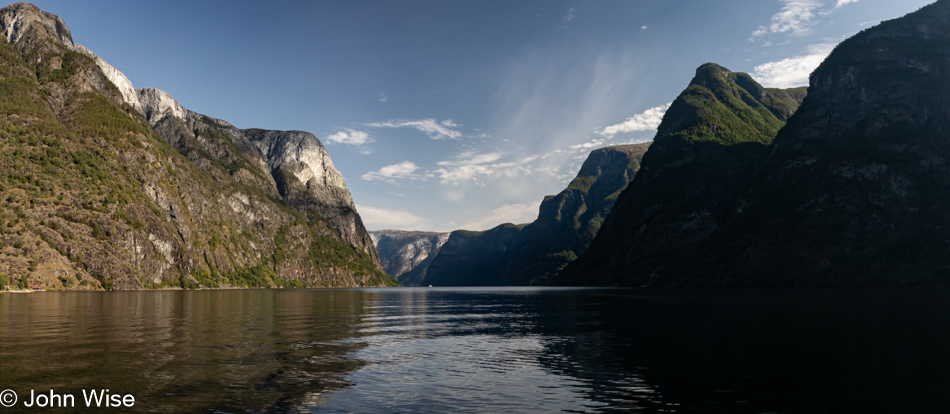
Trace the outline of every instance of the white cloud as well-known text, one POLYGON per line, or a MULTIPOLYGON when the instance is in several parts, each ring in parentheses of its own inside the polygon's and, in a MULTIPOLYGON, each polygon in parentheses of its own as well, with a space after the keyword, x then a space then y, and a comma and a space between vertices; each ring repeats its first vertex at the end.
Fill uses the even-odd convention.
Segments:
POLYGON ((567 14, 563 17, 563 21, 568 23, 572 21, 574 19, 575 15, 575 8, 573 7, 569 7, 567 11, 567 14))
POLYGON ((836 43, 824 43, 809 46, 806 54, 778 61, 768 62, 754 67, 752 77, 764 86, 769 87, 786 88, 800 86, 807 86, 809 76, 821 63, 835 47, 836 43))
POLYGON ((503 154, 496 152, 479 154, 471 151, 467 151, 457 156, 455 160, 438 162, 437 164, 441 166, 461 166, 483 164, 493 162, 501 158, 503 154))
POLYGON ((413 230, 422 228, 427 224, 424 218, 407 211, 378 208, 356 204, 357 211, 360 215, 365 226, 370 229, 394 229, 413 230))
POLYGON ((366 126, 377 128, 413 128, 423 132, 433 139, 457 139, 461 137, 462 133, 457 129, 461 126, 449 118, 440 122, 430 118, 431 119, 389 121, 383 122, 367 123, 366 126))
POLYGON ((668 103, 662 105, 650 108, 641 113, 632 116, 628 118, 623 122, 608 126, 597 132, 601 135, 610 138, 619 133, 624 133, 638 131, 649 131, 656 130, 662 121, 663 116, 672 103, 668 103))
POLYGON ((829 14, 834 11, 846 5, 859 2, 857 1, 859 0, 837 0, 836 4, 834 6, 831 10, 822 10, 819 14, 825 15, 829 14))
POLYGON ((574 145, 570 145, 570 148, 573 150, 590 151, 589 150, 606 146, 607 142, 603 139, 593 139, 586 143, 574 145))
POLYGON ((531 222, 537 218, 540 202, 535 203, 517 204, 506 204, 492 210, 488 215, 476 220, 463 224, 458 228, 470 230, 486 230, 503 223, 512 223, 519 224, 531 222))
POLYGON ((639 29, 643 30, 647 30, 648 28, 648 26, 646 25, 644 25, 639 29))
POLYGON ((399 179, 416 179, 423 178, 414 173, 419 167, 414 163, 410 161, 403 161, 401 163, 385 166, 376 171, 371 171, 366 173, 361 176, 362 180, 373 181, 384 181, 382 180, 393 182, 399 179))
POLYGON ((500 152, 482 153, 477 153, 473 151, 466 151, 456 156, 454 160, 442 161, 437 163, 441 168, 428 172, 427 176, 438 176, 443 184, 450 184, 457 185, 463 182, 470 182, 481 183, 480 178, 485 177, 491 178, 498 177, 506 177, 513 178, 523 174, 530 174, 532 169, 528 164, 539 159, 539 156, 529 156, 513 162, 496 162, 504 156, 500 152))
POLYGON ((790 33, 794 35, 803 35, 807 33, 815 23, 813 20, 816 14, 823 5, 822 1, 814 0, 781 0, 783 5, 782 9, 771 17, 771 24, 760 26, 752 32, 752 36, 750 40, 763 36, 769 33, 790 33))
POLYGON ((379 95, 379 102, 382 103, 387 102, 389 98, 387 94, 384 92, 380 92, 379 95))
POLYGON ((823 16, 828 15, 846 5, 858 2, 860 0, 837 0, 830 9, 825 9, 826 3, 821 0, 780 0, 783 5, 781 10, 772 16, 770 24, 760 26, 752 32, 751 41, 771 33, 786 33, 794 35, 806 35, 816 23, 815 19, 817 14, 823 16))
POLYGON ((792 34, 799 35, 807 33, 814 24, 812 20, 815 15, 815 11, 822 6, 822 3, 816 0, 784 0, 784 6, 780 12, 772 16, 771 24, 769 30, 774 33, 784 33, 791 32, 792 34))
POLYGON ((365 145, 374 142, 374 140, 367 132, 350 129, 346 129, 345 131, 340 131, 334 134, 327 136, 326 140, 330 142, 349 145, 365 145))

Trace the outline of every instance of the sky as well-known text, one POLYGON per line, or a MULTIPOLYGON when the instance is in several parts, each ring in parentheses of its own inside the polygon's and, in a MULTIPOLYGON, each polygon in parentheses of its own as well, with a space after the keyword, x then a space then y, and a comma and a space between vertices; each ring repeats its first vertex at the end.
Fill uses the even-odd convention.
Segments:
POLYGON ((484 230, 506 222, 523 223, 535 220, 542 197, 564 190, 592 148, 651 140, 666 108, 688 84, 698 66, 711 61, 737 72, 747 72, 766 87, 806 86, 808 75, 840 41, 881 21, 902 16, 932 2, 928 0, 638 0, 561 1, 475 0, 285 1, 261 2, 223 1, 177 1, 143 2, 36 0, 34 4, 65 19, 75 42, 86 46, 125 74, 136 87, 156 87, 169 93, 186 108, 230 122, 238 127, 310 131, 326 145, 336 167, 340 170, 367 228, 444 231, 459 229, 484 230))

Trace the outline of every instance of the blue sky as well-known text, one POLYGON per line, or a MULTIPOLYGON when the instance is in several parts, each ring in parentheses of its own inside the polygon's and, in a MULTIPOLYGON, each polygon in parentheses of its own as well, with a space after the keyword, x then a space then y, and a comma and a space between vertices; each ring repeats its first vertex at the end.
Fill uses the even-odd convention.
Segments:
POLYGON ((502 223, 534 221, 541 198, 565 188, 591 149, 607 145, 650 140, 666 106, 683 90, 698 66, 708 61, 751 74, 767 87, 805 86, 808 74, 839 41, 882 20, 898 17, 930 3, 922 0, 813 0, 469 1, 345 1, 221 2, 35 1, 40 8, 63 17, 75 38, 125 74, 136 87, 156 87, 169 93, 190 110, 227 120, 239 127, 310 131, 325 143, 337 168, 341 171, 368 228, 420 230, 486 229, 502 223))

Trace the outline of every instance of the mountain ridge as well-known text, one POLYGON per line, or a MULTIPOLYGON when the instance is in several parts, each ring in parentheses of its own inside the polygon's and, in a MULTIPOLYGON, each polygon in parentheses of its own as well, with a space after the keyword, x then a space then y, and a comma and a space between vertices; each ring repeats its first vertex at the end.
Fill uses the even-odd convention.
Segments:
POLYGON ((802 88, 783 90, 763 88, 747 74, 731 71, 712 62, 700 66, 687 87, 671 104, 658 128, 654 143, 643 157, 641 169, 622 193, 599 233, 584 254, 565 268, 555 279, 555 284, 650 284, 655 270, 665 265, 717 231, 730 218, 733 200, 749 186, 748 180, 767 156, 772 139, 805 96, 802 88))
MULTIPOLYGON (((942 288, 950 284, 945 276, 950 269, 950 239, 944 230, 950 227, 950 139, 950 89, 946 80, 950 55, 950 1, 940 0, 907 15, 864 30, 840 43, 811 75, 807 95, 796 112, 776 134, 765 159, 756 168, 745 189, 734 198, 724 221, 701 239, 676 253, 649 260, 635 244, 616 249, 595 240, 588 252, 564 272, 562 283, 675 287, 878 288, 942 288), (585 275, 607 273, 610 277, 585 279, 585 275)), ((630 226, 613 227, 611 217, 597 238, 629 230, 630 226)), ((616 222, 636 215, 634 209, 614 210, 616 222)))
POLYGON ((382 286, 396 283, 383 273, 374 246, 361 221, 346 187, 321 143, 311 134, 293 131, 239 130, 227 122, 186 110, 169 95, 155 88, 134 89, 125 76, 86 48, 74 43, 64 20, 25 2, 0 8, 0 30, 6 36, 0 44, 0 88, 6 92, 0 106, 0 144, 8 153, 0 158, 0 187, 5 191, 0 239, 0 284, 65 289, 135 289, 165 287, 320 286, 382 286), (266 157, 247 133, 258 137, 257 144, 284 143, 273 159, 266 157), (304 156, 284 157, 292 151, 304 156), (302 183, 297 174, 308 175, 302 183))

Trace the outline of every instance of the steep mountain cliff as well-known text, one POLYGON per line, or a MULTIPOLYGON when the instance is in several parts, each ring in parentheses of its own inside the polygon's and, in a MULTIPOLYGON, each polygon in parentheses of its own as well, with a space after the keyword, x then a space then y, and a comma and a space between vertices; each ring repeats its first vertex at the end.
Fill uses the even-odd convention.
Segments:
POLYGON ((950 134, 950 1, 941 0, 916 12, 866 30, 839 44, 810 78, 809 96, 777 137, 771 155, 754 182, 752 189, 736 206, 737 215, 706 249, 706 259, 690 264, 688 280, 666 283, 747 286, 811 286, 852 287, 948 286, 950 269, 950 134))
POLYGON ((158 89, 136 89, 137 105, 151 126, 170 143, 180 150, 188 152, 195 150, 206 153, 239 172, 231 176, 248 185, 265 187, 277 190, 282 200, 301 212, 312 211, 326 219, 344 241, 368 254, 376 265, 381 268, 375 247, 358 214, 355 205, 339 171, 335 168, 325 147, 314 135, 301 131, 272 131, 257 129, 238 129, 225 121, 198 114, 184 108, 168 94, 158 89), (258 180, 241 171, 263 170, 266 174, 258 180))
POLYGON ((575 178, 566 189, 554 196, 547 196, 541 204, 538 219, 529 224, 521 226, 505 224, 484 232, 455 231, 426 269, 423 284, 436 286, 539 285, 548 284, 549 279, 587 247, 616 201, 617 197, 640 167, 640 161, 650 143, 606 147, 592 151, 575 178))
POLYGON ((556 279, 557 284, 647 284, 655 271, 713 234, 725 224, 737 197, 748 189, 750 178, 766 156, 773 138, 804 97, 804 89, 779 90, 763 88, 746 74, 732 72, 710 62, 698 68, 690 84, 671 105, 658 129, 653 145, 644 157, 642 167, 633 181, 623 192, 600 232, 584 255, 567 267, 556 279))
POLYGON ((356 213, 351 198, 322 145, 311 134, 237 129, 226 122, 188 111, 163 92, 154 89, 136 90, 124 75, 84 47, 75 44, 63 20, 24 2, 0 10, 0 142, 0 284, 54 288, 100 288, 133 289, 176 286, 343 286, 382 285, 394 283, 380 269, 375 250, 356 213))
POLYGON ((419 286, 423 283, 428 265, 436 255, 442 246, 449 239, 449 233, 389 230, 370 231, 385 271, 403 286, 419 286))
MULTIPOLYGON (((642 194, 625 194, 587 253, 564 272, 564 283, 580 283, 673 286, 873 287, 947 287, 950 268, 950 178, 950 81, 950 1, 941 0, 916 12, 866 30, 841 43, 811 75, 808 96, 775 139, 767 159, 749 182, 749 188, 732 202, 726 222, 685 251, 652 261, 638 243, 610 246, 610 242, 623 240, 619 233, 639 231, 632 225, 639 210, 619 207, 650 203, 642 194)), ((674 240, 687 242, 705 235, 700 227, 686 227, 674 240)))

